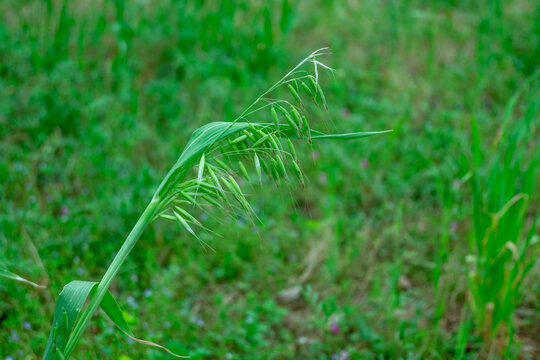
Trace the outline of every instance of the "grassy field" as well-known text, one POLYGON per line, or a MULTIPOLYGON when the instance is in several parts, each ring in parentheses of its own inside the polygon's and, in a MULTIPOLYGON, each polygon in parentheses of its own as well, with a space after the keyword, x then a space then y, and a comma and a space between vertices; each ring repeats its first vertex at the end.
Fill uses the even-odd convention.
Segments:
MULTIPOLYGON (((297 182, 279 187, 266 180, 262 187, 243 187, 261 223, 254 227, 246 216, 224 217, 220 211, 197 211, 197 219, 216 233, 199 234, 216 251, 207 251, 183 228, 172 222, 157 221, 145 231, 111 287, 135 335, 162 344, 176 353, 206 359, 540 359, 540 274, 537 218, 540 198, 534 186, 540 184, 537 162, 540 157, 540 6, 531 0, 463 1, 459 0, 265 1, 71 1, 3 0, 0 9, 0 266, 45 286, 42 290, 0 277, 0 360, 42 358, 59 294, 65 284, 75 279, 99 281, 159 184, 196 128, 213 121, 231 121, 262 92, 314 50, 328 45, 333 53, 323 58, 336 72, 320 76, 330 111, 316 114, 311 126, 329 133, 393 129, 391 133, 354 141, 297 146, 308 181, 304 189, 297 182)), ((102 312, 93 318, 72 356, 78 359, 173 359, 165 352, 135 343, 120 333, 102 312)))

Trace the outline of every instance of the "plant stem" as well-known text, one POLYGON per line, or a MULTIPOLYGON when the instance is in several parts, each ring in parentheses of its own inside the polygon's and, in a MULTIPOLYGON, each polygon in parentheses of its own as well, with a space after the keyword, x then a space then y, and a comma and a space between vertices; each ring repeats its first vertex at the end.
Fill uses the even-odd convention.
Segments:
POLYGON ((68 358, 91 319, 92 316, 99 306, 121 266, 137 242, 144 230, 151 222, 154 216, 159 203, 158 199, 153 199, 146 208, 142 214, 120 249, 98 285, 94 295, 89 302, 76 325, 65 347, 64 358, 68 358))

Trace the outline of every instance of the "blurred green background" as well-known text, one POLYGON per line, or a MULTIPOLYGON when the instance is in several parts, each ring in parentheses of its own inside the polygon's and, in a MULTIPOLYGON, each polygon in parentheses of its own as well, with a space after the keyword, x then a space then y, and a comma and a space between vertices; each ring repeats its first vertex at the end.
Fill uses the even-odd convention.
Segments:
MULTIPOLYGON (((533 0, 463 1, 458 0, 268 1, 71 1, 3 0, 0 4, 0 255, 3 266, 47 287, 41 291, 7 280, 0 280, 0 360, 41 358, 59 292, 71 279, 99 280, 165 173, 176 160, 193 130, 207 122, 233 120, 252 100, 313 50, 329 45, 333 53, 323 60, 337 71, 323 79, 331 120, 319 118, 315 127, 345 132, 393 129, 393 133, 353 142, 340 142, 299 148, 309 180, 307 188, 287 187, 247 190, 260 218, 259 235, 241 218, 224 219, 220 213, 199 214, 202 222, 222 236, 203 235, 216 252, 207 252, 177 225, 158 220, 141 238, 112 288, 128 316, 135 334, 197 359, 371 359, 538 358, 540 354, 540 266, 534 265, 517 299, 510 346, 487 345, 475 331, 467 298, 467 255, 474 254, 470 179, 471 121, 478 123, 481 151, 487 163, 498 147, 503 121, 516 128, 527 116, 530 138, 524 149, 526 159, 533 159, 538 140, 540 93, 537 72, 540 62, 540 5, 533 0)), ((128 342, 102 314, 95 317, 73 356, 88 359, 170 359, 164 352, 128 342)), ((540 199, 534 194, 525 221, 536 215, 540 199)))

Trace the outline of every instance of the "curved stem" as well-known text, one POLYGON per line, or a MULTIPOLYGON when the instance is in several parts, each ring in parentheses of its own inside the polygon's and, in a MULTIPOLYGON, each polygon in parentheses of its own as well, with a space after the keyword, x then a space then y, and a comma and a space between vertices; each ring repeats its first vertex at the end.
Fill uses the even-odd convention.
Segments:
POLYGON ((151 223, 159 204, 158 199, 153 199, 146 208, 142 214, 120 249, 98 285, 95 293, 84 310, 71 335, 65 348, 64 357, 67 359, 73 350, 82 334, 90 321, 92 316, 96 311, 123 263, 147 226, 151 223))

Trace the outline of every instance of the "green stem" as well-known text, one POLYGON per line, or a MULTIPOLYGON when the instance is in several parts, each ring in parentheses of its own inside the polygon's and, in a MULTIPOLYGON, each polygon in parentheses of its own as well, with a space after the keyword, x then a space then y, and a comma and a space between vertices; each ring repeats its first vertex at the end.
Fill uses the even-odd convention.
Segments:
POLYGON ((64 353, 64 358, 68 358, 82 335, 92 316, 96 311, 123 263, 137 242, 144 230, 151 222, 154 216, 159 203, 158 199, 153 199, 149 204, 141 216, 128 236, 98 285, 95 293, 89 302, 76 325, 66 345, 64 353))

